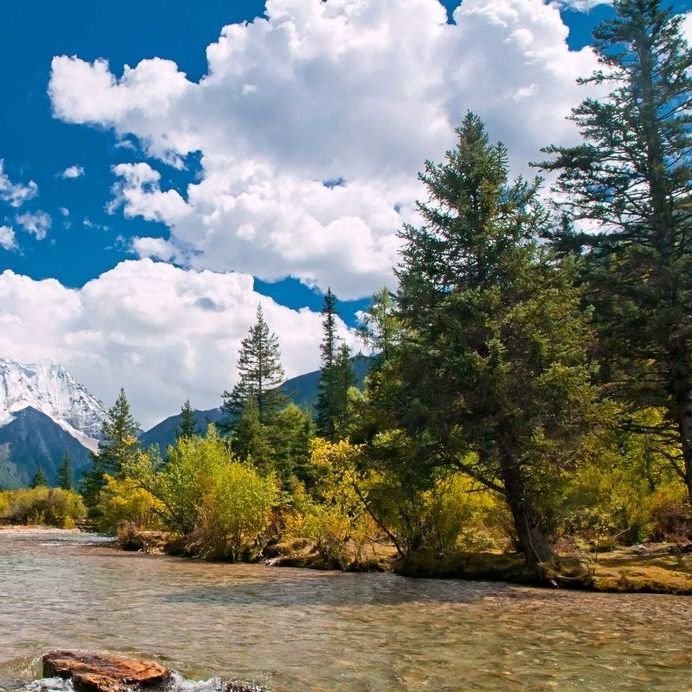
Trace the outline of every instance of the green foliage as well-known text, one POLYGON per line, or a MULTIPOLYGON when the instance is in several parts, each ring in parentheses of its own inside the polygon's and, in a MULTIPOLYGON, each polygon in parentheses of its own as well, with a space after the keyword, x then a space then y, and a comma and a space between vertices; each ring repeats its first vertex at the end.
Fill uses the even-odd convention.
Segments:
POLYGON ((167 462, 163 465, 156 455, 142 455, 129 467, 129 474, 162 504, 161 517, 164 526, 188 538, 196 554, 211 559, 240 559, 260 541, 267 528, 277 495, 276 484, 272 477, 264 478, 250 465, 234 461, 225 442, 211 425, 205 437, 181 438, 170 448, 167 462))
POLYGON ((692 143, 692 52, 683 35, 682 17, 656 0, 620 0, 614 3, 616 17, 600 25, 593 34, 600 68, 584 82, 612 88, 604 99, 587 99, 572 112, 584 141, 575 147, 549 147, 546 151, 555 157, 541 166, 559 172, 558 188, 562 195, 562 209, 571 221, 586 222, 597 232, 574 233, 568 223, 554 239, 555 246, 584 254, 586 298, 594 306, 600 344, 599 355, 608 393, 627 403, 622 410, 623 425, 628 425, 631 411, 654 406, 666 411, 660 426, 650 428, 649 434, 667 446, 669 432, 675 431, 677 446, 669 461, 686 485, 692 501, 692 214, 690 147, 692 143))
POLYGON ((74 477, 71 460, 68 454, 65 453, 62 458, 58 470, 58 475, 57 477, 58 487, 65 490, 72 490, 74 486, 74 477))
POLYGON ((98 451, 92 454, 92 466, 85 474, 82 480, 81 491, 87 506, 91 508, 95 508, 101 490, 105 483, 106 474, 119 478, 123 476, 123 469, 129 467, 138 452, 139 446, 138 442, 139 426, 132 415, 129 403, 122 387, 114 404, 108 411, 102 426, 102 439, 99 443, 98 451))
POLYGON ((270 329, 264 318, 262 308, 258 305, 255 325, 250 328, 248 335, 242 341, 237 365, 238 381, 231 392, 225 391, 221 408, 226 417, 221 426, 224 432, 230 431, 236 418, 241 415, 249 399, 254 399, 262 424, 267 424, 285 402, 285 396, 278 388, 284 378, 278 339, 270 329))
POLYGON ((316 409, 318 434, 327 439, 335 440, 344 422, 347 409, 348 391, 356 383, 350 359, 351 355, 348 346, 342 343, 337 334, 336 327, 337 312, 335 295, 329 289, 324 300, 323 311, 323 337, 321 345, 321 372, 316 409))
POLYGON ((247 400, 240 416, 234 426, 231 441, 231 448, 236 458, 247 461, 266 474, 273 468, 273 448, 269 437, 268 426, 262 423, 258 406, 254 397, 250 396, 247 400))
POLYGON ((84 505, 79 495, 72 491, 42 487, 35 488, 0 492, 0 523, 25 524, 38 524, 52 526, 60 528, 74 528, 76 524, 84 519, 86 513, 84 505))
POLYGON ((389 361, 396 347, 400 342, 402 334, 402 325, 396 314, 396 297, 385 287, 378 292, 374 294, 371 306, 364 313, 359 331, 362 338, 374 350, 378 362, 389 361))
MULTIPOLYGON (((669 452, 647 434, 636 432, 626 433, 616 428, 606 428, 592 432, 587 439, 585 459, 577 467, 574 473, 564 480, 562 500, 558 496, 545 498, 561 516, 562 531, 570 535, 576 535, 598 544, 632 543, 686 532, 687 513, 678 504, 684 491, 684 484, 671 467, 667 457, 669 452)), ((656 425, 665 415, 656 409, 637 413, 636 420, 643 424, 656 425)))
POLYGON ((272 450, 272 470, 281 481, 285 489, 291 488, 295 479, 309 486, 315 485, 315 474, 310 462, 312 441, 315 435, 315 427, 311 415, 295 404, 291 404, 277 414, 268 430, 269 438, 272 450))
POLYGON ((430 203, 418 205, 425 224, 418 229, 407 225, 402 233, 403 247, 397 315, 404 330, 402 342, 378 376, 369 378, 371 406, 379 430, 405 430, 408 448, 405 481, 434 478, 437 467, 463 471, 505 497, 513 514, 519 544, 533 568, 550 560, 549 526, 540 513, 537 495, 570 460, 588 424, 595 392, 591 384, 593 367, 589 360, 592 336, 576 282, 575 268, 568 262, 559 263, 539 240, 551 221, 538 198, 538 180, 530 184, 520 179, 509 185, 506 149, 500 144, 491 144, 481 120, 470 112, 458 132, 458 143, 441 164, 428 162, 421 178, 430 193, 430 203))
POLYGON ((189 399, 187 399, 181 408, 180 421, 176 434, 176 438, 183 437, 192 437, 198 434, 196 418, 194 409, 192 407, 189 399))
POLYGON ((48 482, 46 477, 41 467, 38 467, 29 485, 29 487, 33 489, 41 487, 48 487, 48 482))

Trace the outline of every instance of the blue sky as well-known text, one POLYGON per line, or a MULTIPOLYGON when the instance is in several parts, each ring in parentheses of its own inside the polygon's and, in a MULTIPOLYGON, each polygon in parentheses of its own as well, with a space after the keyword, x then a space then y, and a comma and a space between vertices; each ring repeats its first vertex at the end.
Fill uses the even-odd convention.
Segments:
MULTIPOLYGON (((175 410, 188 395, 199 408, 217 404, 219 392, 231 385, 237 349, 260 301, 281 341, 288 376, 312 369, 318 364, 319 310, 327 285, 341 298, 341 314, 351 327, 373 291, 389 282, 397 255, 396 232, 403 222, 416 222, 415 199, 422 193, 415 176, 426 158, 438 159, 453 142, 453 129, 468 108, 480 112, 492 135, 508 144, 514 173, 523 172, 545 144, 573 142, 576 134, 564 117, 587 93, 574 82, 596 66, 588 47, 592 27, 613 12, 609 6, 586 0, 565 0, 559 10, 538 0, 467 0, 457 9, 455 0, 444 0, 448 18, 436 0, 295 0, 205 0, 202 4, 181 0, 32 2, 3 3, 0 25, 0 160, 0 354, 26 361, 47 358, 65 363, 94 392, 108 402, 124 383, 145 425, 175 410)), ((688 0, 675 3, 678 11, 690 11, 688 0)), ((357 349, 356 339, 344 330, 344 337, 357 349)))

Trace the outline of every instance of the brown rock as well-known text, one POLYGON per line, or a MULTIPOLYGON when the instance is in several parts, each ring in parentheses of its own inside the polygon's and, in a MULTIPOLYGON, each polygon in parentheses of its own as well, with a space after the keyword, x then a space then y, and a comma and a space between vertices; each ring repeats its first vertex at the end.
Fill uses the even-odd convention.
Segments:
POLYGON ((131 659, 103 654, 88 654, 69 651, 50 652, 43 656, 43 676, 48 677, 59 677, 72 680, 75 688, 79 692, 126 692, 134 687, 146 687, 160 684, 170 679, 170 670, 153 661, 131 659))

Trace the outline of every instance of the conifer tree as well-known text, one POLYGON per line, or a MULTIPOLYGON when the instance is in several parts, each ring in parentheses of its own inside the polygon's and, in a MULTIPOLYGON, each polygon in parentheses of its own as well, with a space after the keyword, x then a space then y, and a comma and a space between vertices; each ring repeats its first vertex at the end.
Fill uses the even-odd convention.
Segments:
POLYGON ((245 406, 234 426, 231 442, 231 449, 240 460, 248 460, 261 471, 265 473, 272 469, 272 461, 273 451, 268 432, 268 427, 261 422, 259 409, 254 396, 250 395, 246 401, 245 406))
POLYGON ((41 487, 48 487, 48 482, 46 477, 41 467, 38 467, 29 485, 30 488, 35 489, 41 487))
POLYGON ((373 295, 372 304, 363 316, 361 328, 359 330, 361 336, 366 343, 374 349, 377 360, 384 363, 389 360, 400 338, 401 326, 396 314, 396 299, 389 289, 385 287, 373 295))
POLYGON ((74 478, 72 464, 69 456, 66 452, 62 457, 58 470, 57 483, 58 481, 58 487, 65 490, 72 490, 74 486, 74 478))
POLYGON ((183 437, 188 438, 192 438, 198 434, 196 416, 189 399, 187 399, 181 408, 180 421, 176 433, 176 439, 183 437))
POLYGON ((254 399, 260 421, 263 425, 267 424, 285 402, 285 396, 277 389, 284 379, 284 372, 282 367, 278 338, 270 329, 264 318, 262 308, 258 305, 255 324, 250 328, 248 335, 242 341, 237 365, 238 381, 231 392, 225 391, 221 408, 225 418, 219 427, 226 432, 232 429, 234 421, 240 416, 250 398, 254 399))
POLYGON ((108 409, 106 417, 102 425, 101 438, 96 453, 91 452, 92 467, 84 474, 81 491, 87 505, 94 507, 97 501, 99 493, 104 484, 104 474, 122 478, 123 473, 134 459, 139 447, 139 425, 131 414, 130 406, 123 387, 120 392, 113 406, 108 409))
MULTIPOLYGON (((616 17, 596 27, 594 47, 601 68, 581 83, 609 86, 612 90, 604 99, 587 99, 572 112, 585 142, 571 148, 551 146, 545 150, 555 157, 540 166, 559 173, 558 188, 566 199, 561 207, 571 223, 587 222, 596 233, 561 232, 554 242, 583 249, 586 261, 587 300, 594 305, 607 392, 625 401, 623 425, 633 426, 638 410, 657 406, 667 412, 663 424, 647 429, 666 449, 674 438, 680 454, 670 459, 686 486, 692 502, 692 191, 692 53, 682 34, 682 19, 656 0, 615 0, 616 17)), ((645 431, 638 421, 635 428, 645 431)))
POLYGON ((500 144, 491 144, 482 121, 469 112, 458 132, 458 144, 440 165, 428 161, 421 179, 429 191, 430 203, 419 205, 423 226, 404 226, 397 315, 406 332, 392 359, 374 379, 371 396, 379 417, 389 416, 389 428, 406 432, 412 448, 411 478, 427 477, 435 466, 462 471, 504 496, 512 513, 518 544, 531 568, 543 575, 544 564, 552 559, 549 519, 541 502, 542 493, 572 456, 586 426, 594 394, 588 357, 591 336, 570 266, 560 266, 539 240, 550 218, 537 199, 538 182, 508 181, 507 150, 500 144))
POLYGON ((322 318, 323 337, 320 349, 321 353, 321 371, 316 408, 318 433, 328 439, 335 439, 339 425, 346 413, 348 388, 355 383, 348 347, 339 338, 336 329, 336 320, 338 315, 336 307, 336 298, 329 288, 323 303, 322 318))

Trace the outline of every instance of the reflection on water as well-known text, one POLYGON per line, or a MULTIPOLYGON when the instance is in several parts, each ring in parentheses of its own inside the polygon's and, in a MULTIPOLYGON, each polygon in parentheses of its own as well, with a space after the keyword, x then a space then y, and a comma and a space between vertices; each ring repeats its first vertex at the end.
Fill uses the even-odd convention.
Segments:
POLYGON ((532 589, 499 584, 407 579, 387 574, 342 574, 246 565, 220 565, 118 552, 90 536, 38 532, 0 533, 0 689, 20 688, 36 676, 38 656, 54 648, 77 648, 157 658, 191 680, 215 677, 253 680, 275 690, 321 690, 592 689, 692 689, 692 598, 670 596, 593 594, 532 589))

